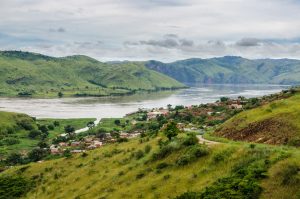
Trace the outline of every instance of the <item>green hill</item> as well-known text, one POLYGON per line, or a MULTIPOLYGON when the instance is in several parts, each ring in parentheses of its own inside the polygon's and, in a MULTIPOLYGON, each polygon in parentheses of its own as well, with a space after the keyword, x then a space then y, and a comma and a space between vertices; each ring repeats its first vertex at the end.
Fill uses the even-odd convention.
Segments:
POLYGON ((118 95, 131 94, 139 90, 152 91, 167 89, 173 89, 185 87, 184 85, 171 78, 152 70, 147 69, 142 63, 136 62, 130 62, 114 64, 103 63, 86 56, 75 56, 56 58, 32 53, 16 51, 2 51, 0 54, 0 95, 5 96, 57 96, 59 92, 66 96, 95 96, 118 95))
POLYGON ((255 147, 244 144, 223 144, 213 145, 208 147, 190 142, 185 142, 186 136, 182 134, 171 142, 167 142, 164 137, 134 139, 124 143, 106 145, 102 148, 67 158, 63 158, 14 167, 5 171, 0 174, 0 183, 3 187, 0 198, 11 196, 22 196, 22 198, 39 198, 43 199, 56 198, 174 198, 223 198, 297 198, 299 194, 299 185, 297 173, 297 169, 300 168, 299 153, 292 150, 259 145, 255 147), (164 144, 159 147, 158 143, 162 143, 161 138, 164 144), (296 175, 293 169, 296 168, 296 175))
POLYGON ((217 130, 216 134, 221 136, 235 140, 249 141, 253 142, 273 144, 285 144, 297 146, 300 146, 300 94, 298 93, 293 96, 286 99, 278 100, 251 110, 244 111, 233 117, 227 121, 217 130))
POLYGON ((156 61, 150 61, 145 64, 148 68, 152 69, 167 75, 181 82, 190 83, 257 83, 264 84, 262 83, 275 84, 300 84, 300 60, 284 59, 261 59, 253 60, 242 58, 243 57, 226 56, 226 57, 203 59, 198 59, 196 58, 178 61, 170 63, 164 63, 156 61))
POLYGON ((39 143, 44 142, 48 144, 51 144, 52 139, 58 135, 64 133, 64 126, 70 125, 77 129, 84 128, 89 121, 93 121, 96 120, 91 118, 71 119, 47 119, 37 120, 25 114, 5 112, 0 112, 0 160, 4 158, 13 153, 17 153, 26 154, 31 150, 37 147, 39 143), (58 126, 54 126, 54 121, 58 122, 58 126))

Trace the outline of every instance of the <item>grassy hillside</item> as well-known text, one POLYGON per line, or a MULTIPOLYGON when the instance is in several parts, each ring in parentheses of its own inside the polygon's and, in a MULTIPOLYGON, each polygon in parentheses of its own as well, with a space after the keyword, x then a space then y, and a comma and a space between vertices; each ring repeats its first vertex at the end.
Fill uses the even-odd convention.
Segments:
POLYGON ((30 117, 24 114, 11 113, 5 112, 0 112, 0 157, 2 157, 7 154, 13 152, 18 151, 23 152, 37 145, 38 140, 28 138, 29 131, 37 128, 35 121, 30 117))
POLYGON ((245 111, 242 112, 227 121, 217 130, 216 135, 222 136, 228 138, 235 140, 249 141, 253 142, 273 144, 285 144, 297 146, 300 146, 300 93, 286 99, 278 100, 257 108, 245 111))
POLYGON ((36 120, 28 115, 16 113, 4 112, 0 112, 0 160, 10 154, 14 153, 18 153, 25 154, 34 148, 36 148, 41 141, 51 144, 52 139, 58 135, 64 133, 64 126, 70 125, 76 129, 84 128, 89 121, 96 120, 91 118, 71 119, 50 119, 36 120), (41 132, 44 130, 40 127, 46 127, 46 132, 41 132), (54 121, 58 122, 58 126, 53 125, 54 121), (30 135, 32 132, 32 136, 30 135))
POLYGON ((181 82, 192 83, 261 83, 284 84, 300 84, 300 60, 282 59, 264 59, 252 60, 239 57, 227 56, 225 57, 206 59, 188 59, 165 64, 157 61, 150 61, 145 64, 148 68, 152 69, 167 75, 181 82))
POLYGON ((207 147, 197 144, 183 144, 187 136, 182 134, 176 139, 168 143, 163 137, 135 139, 125 143, 107 145, 102 148, 73 156, 69 158, 58 159, 11 168, 0 174, 0 185, 4 180, 12 185, 4 190, 0 198, 12 193, 21 195, 25 198, 132 198, 194 198, 185 195, 196 195, 202 198, 234 197, 239 198, 256 198, 260 196, 264 198, 297 198, 299 194, 299 174, 293 172, 293 167, 300 168, 299 153, 294 150, 260 145, 250 147, 246 144, 220 144, 207 147), (23 180, 24 191, 19 192, 14 188, 18 182, 14 177, 17 176, 23 180), (161 138, 165 144, 160 147, 157 143, 161 143, 161 138), (292 171, 285 169, 292 167, 292 171))
POLYGON ((60 91, 65 96, 94 96, 117 95, 131 94, 139 90, 153 91, 163 89, 183 88, 182 84, 171 78, 157 72, 148 69, 141 63, 133 62, 114 64, 106 64, 85 56, 74 56, 59 58, 50 57, 38 54, 15 51, 2 51, 0 54, 0 73, 2 74, 0 78, 0 95, 5 96, 48 96, 56 97, 60 91))

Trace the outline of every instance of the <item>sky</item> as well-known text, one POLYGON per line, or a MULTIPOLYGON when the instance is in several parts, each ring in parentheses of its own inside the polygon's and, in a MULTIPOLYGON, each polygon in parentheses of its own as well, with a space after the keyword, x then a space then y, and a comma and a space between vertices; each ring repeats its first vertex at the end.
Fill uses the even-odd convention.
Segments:
POLYGON ((90 56, 101 61, 124 60, 148 60, 153 59, 167 62, 194 57, 201 58, 218 57, 227 55, 240 56, 248 58, 293 58, 300 59, 300 0, 50 0, 0 0, 0 50, 20 50, 34 52, 54 56, 65 56, 77 54, 90 56))

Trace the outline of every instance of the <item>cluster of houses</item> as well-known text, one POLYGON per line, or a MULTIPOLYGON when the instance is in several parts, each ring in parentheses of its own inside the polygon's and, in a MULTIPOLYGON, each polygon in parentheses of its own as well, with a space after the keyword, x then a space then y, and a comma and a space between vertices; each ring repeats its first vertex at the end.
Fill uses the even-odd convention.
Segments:
MULTIPOLYGON (((110 133, 106 133, 105 137, 101 139, 94 136, 88 136, 83 139, 79 141, 72 140, 68 142, 61 142, 56 145, 54 145, 54 144, 50 146, 50 150, 51 154, 61 154, 67 149, 69 149, 71 153, 81 153, 86 151, 87 150, 91 150, 102 147, 105 143, 113 143, 117 141, 117 139, 113 137, 112 137, 110 133)), ((136 137, 140 135, 140 132, 137 132, 137 131, 132 133, 120 132, 119 135, 120 138, 128 138, 128 139, 136 137)))
POLYGON ((151 111, 147 112, 147 119, 149 120, 154 119, 158 116, 167 116, 169 114, 169 110, 161 108, 159 109, 152 109, 151 111))

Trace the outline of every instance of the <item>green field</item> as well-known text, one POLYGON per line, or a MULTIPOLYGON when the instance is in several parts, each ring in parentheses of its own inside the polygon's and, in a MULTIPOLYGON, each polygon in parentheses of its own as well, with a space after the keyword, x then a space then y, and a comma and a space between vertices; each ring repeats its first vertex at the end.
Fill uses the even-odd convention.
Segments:
POLYGON ((47 125, 52 124, 56 121, 59 122, 59 126, 55 127, 54 130, 49 130, 49 139, 52 139, 56 137, 61 134, 65 133, 64 128, 65 126, 69 125, 73 127, 77 130, 86 127, 88 122, 97 120, 94 118, 81 118, 77 119, 73 118, 75 119, 40 119, 36 122, 42 125, 47 125))
POLYGON ((127 62, 116 64, 103 63, 89 57, 81 55, 58 58, 50 57, 38 54, 16 51, 0 51, 0 73, 2 74, 0 78, 0 96, 24 96, 47 97, 58 97, 60 92, 63 96, 97 96, 120 95, 127 95, 135 93, 139 91, 152 91, 172 89, 183 88, 184 85, 169 77, 152 70, 147 69, 141 62, 127 62))

